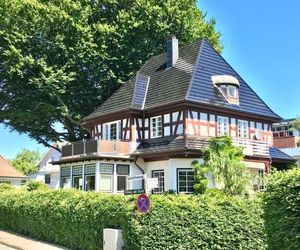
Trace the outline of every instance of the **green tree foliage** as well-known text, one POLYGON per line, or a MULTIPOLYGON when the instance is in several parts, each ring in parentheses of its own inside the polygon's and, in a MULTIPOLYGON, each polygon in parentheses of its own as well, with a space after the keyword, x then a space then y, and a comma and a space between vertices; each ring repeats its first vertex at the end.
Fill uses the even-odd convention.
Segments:
POLYGON ((264 202, 264 211, 266 224, 268 244, 270 250, 285 249, 292 250, 296 250, 300 249, 300 171, 294 168, 293 170, 276 172, 270 175, 267 179, 267 187, 263 196, 264 202))
POLYGON ((37 165, 40 159, 40 152, 39 154, 38 150, 33 150, 23 149, 17 154, 15 158, 11 160, 11 164, 19 171, 25 175, 26 175, 29 173, 36 172, 38 169, 37 165))
POLYGON ((299 130, 300 132, 300 117, 298 117, 293 121, 292 128, 292 129, 297 130, 299 130))
POLYGON ((193 161, 192 164, 196 174, 195 175, 195 183, 193 187, 194 187, 194 193, 198 194, 202 194, 206 191, 208 184, 208 180, 206 174, 208 174, 208 168, 203 165, 205 164, 202 164, 197 161, 193 161))
POLYGON ((200 164, 199 168, 202 168, 212 176, 214 182, 217 187, 222 189, 226 194, 231 195, 241 195, 246 194, 247 190, 250 180, 250 176, 247 170, 246 166, 243 162, 243 148, 235 147, 232 143, 232 139, 229 137, 217 137, 215 138, 211 138, 209 142, 209 147, 204 150, 204 163, 200 164))
POLYGON ((25 133, 39 142, 49 146, 50 142, 64 139, 70 141, 80 139, 87 134, 80 127, 81 119, 90 113, 105 100, 137 71, 141 65, 151 57, 164 51, 166 46, 166 38, 171 34, 176 34, 182 44, 195 41, 201 37, 207 38, 217 50, 221 51, 220 33, 216 32, 214 26, 215 20, 205 21, 205 15, 197 8, 195 0, 166 0, 162 1, 154 0, 72 0, 11 0, 9 1, 0 1, 0 111, 0 122, 21 133, 25 133), (58 129, 57 123, 63 126, 64 130, 58 129))

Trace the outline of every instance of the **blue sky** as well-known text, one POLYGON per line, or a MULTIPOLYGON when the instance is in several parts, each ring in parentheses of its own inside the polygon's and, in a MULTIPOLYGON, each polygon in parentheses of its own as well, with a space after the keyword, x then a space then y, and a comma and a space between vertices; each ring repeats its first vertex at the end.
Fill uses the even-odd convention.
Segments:
MULTIPOLYGON (((300 77, 298 80, 298 73, 300 69, 300 20, 298 12, 300 8, 300 2, 296 0, 284 1, 274 0, 276 1, 246 0, 241 1, 235 0, 198 0, 198 5, 203 12, 207 12, 207 18, 213 17, 217 20, 216 29, 222 33, 222 40, 224 45, 223 56, 269 106, 283 118, 290 118, 300 115, 300 77)), ((0 154, 8 158, 14 157, 22 148, 37 149, 41 152, 45 152, 46 148, 29 139, 26 135, 19 135, 18 133, 12 132, 0 125, 0 154)))

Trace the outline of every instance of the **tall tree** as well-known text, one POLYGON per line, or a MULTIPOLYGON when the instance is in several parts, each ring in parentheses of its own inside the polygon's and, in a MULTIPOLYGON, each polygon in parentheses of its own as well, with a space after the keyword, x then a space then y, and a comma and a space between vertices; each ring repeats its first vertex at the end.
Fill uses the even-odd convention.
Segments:
POLYGON ((206 21, 205 16, 197 7, 195 0, 166 0, 162 1, 154 0, 72 0, 10 0, 0 2, 0 122, 12 129, 22 133, 26 133, 32 138, 48 146, 52 142, 58 140, 74 141, 82 138, 87 134, 80 126, 81 119, 90 113, 105 100, 137 71, 141 65, 152 56, 165 50, 166 38, 171 34, 176 34, 182 44, 194 41, 202 37, 207 38, 217 50, 221 51, 220 33, 215 31, 213 19, 206 21), (58 129, 61 125, 64 130, 58 129))
POLYGON ((293 121, 292 125, 292 129, 294 130, 296 130, 300 131, 300 117, 298 117, 293 121))
POLYGON ((40 155, 39 151, 35 150, 22 149, 18 154, 17 154, 15 158, 11 160, 11 164, 19 171, 25 175, 35 172, 38 170, 38 166, 37 165, 40 159, 40 155))
MULTIPOLYGON (((204 150, 204 163, 193 164, 196 170, 202 169, 213 178, 215 185, 229 195, 242 195, 247 192, 247 188, 250 183, 250 175, 247 170, 246 166, 243 162, 243 148, 235 147, 232 143, 232 139, 229 137, 217 137, 215 138, 211 138, 209 142, 209 147, 204 150)), ((203 172, 200 172, 200 178, 196 178, 196 181, 199 180, 202 182, 196 183, 196 187, 203 182, 203 172)))

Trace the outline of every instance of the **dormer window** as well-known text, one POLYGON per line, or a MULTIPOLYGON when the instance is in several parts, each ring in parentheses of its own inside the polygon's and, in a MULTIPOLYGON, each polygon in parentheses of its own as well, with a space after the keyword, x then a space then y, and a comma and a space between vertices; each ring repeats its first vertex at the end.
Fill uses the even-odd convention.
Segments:
POLYGON ((232 104, 239 104, 239 97, 238 92, 239 84, 238 80, 234 77, 229 75, 217 75, 212 77, 211 76, 213 85, 219 89, 219 90, 228 102, 232 104))

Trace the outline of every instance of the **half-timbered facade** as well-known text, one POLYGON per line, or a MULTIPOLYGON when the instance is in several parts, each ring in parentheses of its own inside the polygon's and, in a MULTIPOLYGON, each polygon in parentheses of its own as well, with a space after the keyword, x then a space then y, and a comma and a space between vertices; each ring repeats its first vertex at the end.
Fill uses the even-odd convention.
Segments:
MULTIPOLYGON (((235 145, 244 147, 245 161, 250 170, 261 175, 269 171, 272 160, 272 154, 280 155, 279 149, 272 147, 273 135, 271 129, 272 123, 282 119, 271 110, 221 56, 213 48, 205 39, 179 48, 178 41, 174 36, 167 41, 167 52, 152 58, 125 84, 95 111, 84 119, 83 126, 90 130, 91 140, 76 142, 63 147, 61 160, 57 161, 61 167, 61 186, 116 193, 122 192, 126 189, 136 189, 143 188, 145 182, 139 179, 138 175, 144 175, 150 178, 158 178, 159 185, 153 191, 160 192, 172 190, 179 192, 189 193, 193 191, 193 170, 190 163, 195 160, 203 161, 201 151, 207 144, 210 137, 229 135, 233 138, 235 145)), ((292 158, 284 160, 292 162, 292 158)))

